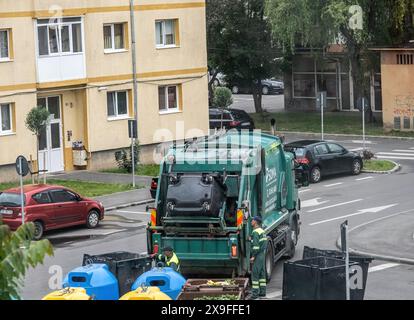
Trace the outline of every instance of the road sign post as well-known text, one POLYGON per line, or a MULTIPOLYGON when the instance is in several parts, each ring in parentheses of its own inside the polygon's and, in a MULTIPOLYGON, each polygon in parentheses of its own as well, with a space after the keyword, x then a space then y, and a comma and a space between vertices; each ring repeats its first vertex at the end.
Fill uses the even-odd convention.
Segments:
POLYGON ((366 97, 362 97, 358 99, 357 103, 357 107, 362 113, 362 118, 363 144, 363 148, 365 151, 366 147, 366 133, 365 116, 365 112, 368 110, 369 106, 370 108, 368 99, 366 97))
POLYGON ((346 300, 350 300, 350 280, 349 259, 349 254, 348 233, 348 221, 345 221, 341 226, 341 244, 342 250, 345 254, 345 269, 346 289, 346 300))
POLYGON ((326 108, 327 104, 327 93, 326 91, 323 91, 319 92, 317 100, 317 109, 320 109, 321 113, 321 137, 323 141, 324 139, 324 109, 326 108))
POLYGON ((27 159, 23 156, 19 156, 16 160, 16 170, 19 176, 20 184, 20 196, 21 206, 22 224, 24 224, 25 216, 25 207, 24 198, 23 181, 23 177, 27 175, 29 172, 29 167, 27 159))
POLYGON ((135 120, 129 120, 129 124, 128 129, 129 127, 129 136, 131 139, 131 150, 132 170, 132 182, 134 189, 136 185, 135 178, 135 140, 137 137, 137 121, 135 120))

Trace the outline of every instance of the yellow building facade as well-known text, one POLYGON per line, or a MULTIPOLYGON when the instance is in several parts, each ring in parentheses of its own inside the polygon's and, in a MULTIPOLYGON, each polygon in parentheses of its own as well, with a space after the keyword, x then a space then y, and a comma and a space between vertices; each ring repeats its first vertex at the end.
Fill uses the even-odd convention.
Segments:
MULTIPOLYGON (((50 172, 67 171, 78 169, 100 169, 115 166, 114 151, 130 146, 128 134, 128 120, 134 119, 130 13, 129 0, 1 0, 0 8, 0 182, 16 178, 13 164, 17 156, 22 155, 37 160, 36 139, 24 124, 27 114, 35 105, 47 108, 52 115, 40 139, 39 167, 50 172), (72 147, 82 145, 87 153, 87 166, 76 166, 72 147)), ((208 90, 205 12, 205 2, 193 0, 136 0, 134 9, 135 19, 137 79, 138 83, 138 135, 142 151, 141 162, 152 162, 154 149, 160 143, 208 134, 208 90)))

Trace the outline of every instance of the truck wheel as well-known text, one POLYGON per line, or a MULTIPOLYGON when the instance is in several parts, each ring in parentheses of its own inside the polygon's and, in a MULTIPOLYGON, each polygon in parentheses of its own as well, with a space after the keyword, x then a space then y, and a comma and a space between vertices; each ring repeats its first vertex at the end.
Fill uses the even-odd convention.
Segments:
POLYGON ((297 222, 295 219, 291 227, 289 228, 287 236, 287 252, 286 256, 290 259, 294 257, 296 249, 296 246, 298 242, 298 227, 297 222))
POLYGON ((266 280, 269 282, 271 280, 274 264, 274 256, 273 252, 272 243, 270 240, 267 245, 265 262, 266 272, 266 280))

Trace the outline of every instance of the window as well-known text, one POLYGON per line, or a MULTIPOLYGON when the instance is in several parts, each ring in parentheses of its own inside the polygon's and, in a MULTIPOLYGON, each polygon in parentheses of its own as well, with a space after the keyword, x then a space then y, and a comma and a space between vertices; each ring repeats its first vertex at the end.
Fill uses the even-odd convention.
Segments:
POLYGON ((44 192, 33 195, 32 198, 39 204, 44 204, 51 203, 51 200, 49 196, 48 192, 44 192))
POLYGON ((178 86, 174 85, 172 86, 161 86, 158 88, 159 100, 159 111, 162 112, 174 111, 178 111, 179 108, 178 103, 178 86))
POLYGON ((53 202, 57 203, 68 202, 72 202, 77 201, 77 196, 73 193, 66 190, 53 190, 50 192, 53 200, 53 202))
POLYGON ((126 27, 125 29, 126 24, 124 23, 121 23, 117 24, 112 24, 104 25, 104 47, 105 51, 111 51, 124 50, 126 49, 125 42, 125 33, 126 27))
POLYGON ((38 47, 39 56, 81 53, 82 51, 82 22, 81 18, 65 18, 61 19, 56 19, 52 22, 47 19, 41 19, 37 21, 38 47))
POLYGON ((128 116, 128 92, 126 91, 118 91, 116 92, 108 92, 107 95, 107 108, 108 118, 124 118, 128 116))
POLYGON ((12 110, 11 104, 0 104, 0 125, 1 123, 0 130, 0 134, 4 134, 11 133, 12 131, 12 110))
POLYGON ((315 151, 316 155, 324 155, 329 153, 329 151, 326 145, 324 144, 320 144, 322 145, 319 145, 315 147, 315 151))
POLYGON ((178 20, 171 19, 169 20, 164 20, 156 21, 155 25, 156 27, 156 46, 159 47, 172 47, 176 46, 178 41, 177 42, 178 33, 177 35, 178 20))
POLYGON ((11 59, 10 54, 10 31, 8 30, 0 30, 0 61, 7 61, 11 59))
POLYGON ((414 54, 397 54, 397 64, 402 65, 413 65, 414 63, 414 54))
POLYGON ((330 148, 330 153, 339 154, 340 154, 344 152, 344 148, 343 148, 340 146, 336 144, 328 144, 329 150, 330 148))

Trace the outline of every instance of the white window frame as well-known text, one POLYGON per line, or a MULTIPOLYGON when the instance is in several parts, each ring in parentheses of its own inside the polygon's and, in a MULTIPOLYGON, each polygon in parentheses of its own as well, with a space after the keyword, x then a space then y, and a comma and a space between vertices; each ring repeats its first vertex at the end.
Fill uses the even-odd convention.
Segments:
POLYGON ((177 40, 176 27, 176 23, 178 23, 178 19, 163 19, 159 20, 155 20, 155 36, 156 48, 173 48, 177 47, 177 40), (173 22, 173 27, 174 43, 172 44, 167 45, 166 42, 165 24, 168 20, 173 22), (161 25, 162 39, 162 43, 160 44, 157 43, 158 39, 157 28, 157 24, 160 23, 161 25))
POLYGON ((109 120, 115 120, 124 119, 128 119, 130 118, 129 111, 129 94, 128 90, 120 90, 116 91, 111 91, 107 92, 107 95, 112 94, 114 94, 115 99, 114 100, 115 115, 111 115, 107 114, 108 121, 109 120), (119 115, 118 110, 118 93, 125 93, 126 95, 126 114, 123 114, 119 115))
MULTIPOLYGON (((127 51, 126 37, 125 32, 125 23, 106 23, 105 22, 103 30, 106 27, 110 26, 111 28, 111 48, 105 48, 104 46, 104 53, 108 53, 125 52, 127 51), (115 47, 115 25, 121 25, 123 29, 123 43, 124 47, 123 48, 117 49, 115 47)), ((105 33, 104 36, 105 38, 105 33)), ((105 42, 104 45, 105 47, 105 42)))
POLYGON ((6 32, 7 36, 7 49, 8 47, 7 57, 0 57, 0 62, 10 61, 11 60, 10 55, 11 55, 10 48, 11 39, 10 38, 10 30, 8 29, 0 29, 0 32, 6 32))
POLYGON ((176 84, 172 85, 162 85, 158 86, 158 92, 157 90, 158 98, 159 100, 159 90, 160 88, 164 88, 164 94, 165 98, 164 105, 167 107, 164 109, 159 109, 160 105, 160 101, 158 101, 158 109, 160 114, 176 113, 181 111, 180 100, 180 94, 179 85, 176 84), (171 87, 175 87, 176 93, 176 100, 177 98, 176 105, 178 105, 174 108, 170 108, 168 104, 168 88, 170 88, 171 87))
POLYGON ((12 104, 10 103, 0 103, 0 135, 8 135, 13 133, 13 121, 12 104), (2 121, 3 121, 2 117, 1 108, 4 106, 8 106, 9 110, 10 118, 9 117, 10 123, 10 130, 2 130, 2 121))
POLYGON ((79 21, 64 22, 62 18, 55 19, 55 22, 39 23, 39 20, 44 20, 42 19, 37 20, 36 27, 36 36, 37 54, 38 58, 57 56, 76 55, 84 54, 85 48, 83 39, 84 35, 83 18, 81 17, 64 17, 67 18, 78 18, 79 21), (73 34, 72 25, 79 24, 81 28, 81 42, 82 50, 78 52, 73 52, 73 34), (39 38, 39 27, 44 27, 47 26, 47 42, 48 54, 40 55, 39 38), (52 54, 50 48, 49 33, 49 27, 58 27, 57 40, 58 52, 52 54), (61 40, 62 36, 62 28, 67 26, 69 29, 69 46, 70 50, 67 52, 62 52, 62 44, 61 40))

